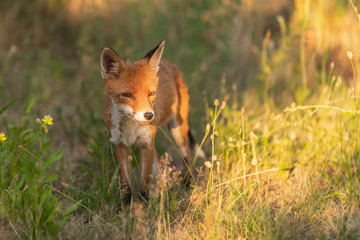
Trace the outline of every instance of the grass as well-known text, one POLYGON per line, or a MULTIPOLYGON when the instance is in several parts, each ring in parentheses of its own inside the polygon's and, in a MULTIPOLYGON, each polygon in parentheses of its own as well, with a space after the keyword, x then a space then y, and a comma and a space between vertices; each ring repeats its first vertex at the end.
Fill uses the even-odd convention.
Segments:
MULTIPOLYGON (((279 0, 270 4, 265 1, 179 1, 123 1, 121 8, 110 1, 85 1, 83 8, 77 8, 76 2, 48 1, 36 0, 29 3, 32 14, 18 4, 5 1, 0 15, 5 29, 12 29, 16 22, 20 27, 10 37, 0 37, 0 84, 2 88, 0 96, 0 131, 5 134, 6 140, 0 137, 1 172, 9 181, 1 181, 1 196, 14 196, 13 200, 29 197, 26 216, 37 216, 25 220, 19 207, 7 207, 7 200, 0 205, 0 236, 9 239, 25 238, 98 239, 297 239, 356 239, 360 238, 359 107, 360 87, 358 49, 357 1, 296 1, 292 5, 279 0), (208 156, 204 161, 193 152, 195 181, 188 190, 179 185, 178 163, 181 159, 176 148, 168 138, 166 130, 157 132, 156 146, 166 166, 157 179, 148 202, 135 199, 128 205, 124 204, 118 169, 109 137, 102 120, 102 84, 98 60, 102 47, 111 46, 125 58, 137 59, 162 39, 168 40, 163 56, 179 66, 189 87, 191 107, 189 121, 196 138, 208 156), (64 151, 49 168, 38 173, 36 179, 49 181, 49 185, 21 181, 15 177, 17 169, 27 173, 26 166, 17 161, 19 142, 37 158, 46 161, 53 153, 64 151), (47 199, 59 203, 55 217, 67 219, 62 230, 48 225, 49 233, 42 233, 38 218, 42 213, 40 207, 33 213, 30 208, 42 198, 30 195, 25 189, 35 184, 39 192, 51 193, 47 199), (54 124, 45 131, 35 120, 49 114, 53 117, 54 124), (21 110, 32 94, 37 100, 31 111, 21 110), (41 141, 47 147, 41 150, 41 141), (37 131, 38 135, 26 135, 37 131)), ((25 152, 21 152, 22 162, 35 159, 25 152)), ((138 165, 135 148, 133 166, 138 165)))

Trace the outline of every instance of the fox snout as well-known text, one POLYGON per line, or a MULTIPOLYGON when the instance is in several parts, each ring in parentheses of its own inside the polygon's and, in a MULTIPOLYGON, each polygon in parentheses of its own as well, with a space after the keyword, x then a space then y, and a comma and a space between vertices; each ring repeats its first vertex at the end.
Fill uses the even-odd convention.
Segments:
POLYGON ((149 121, 153 119, 154 115, 154 113, 152 112, 148 112, 144 113, 144 115, 145 119, 149 120, 149 121))
MULTIPOLYGON (((151 122, 155 118, 155 114, 152 108, 147 109, 142 111, 135 111, 134 108, 126 104, 117 104, 112 100, 113 107, 113 111, 114 115, 115 118, 119 116, 118 114, 125 116, 127 116, 127 118, 131 118, 142 124, 147 124, 151 122)), ((114 119, 114 121, 118 121, 118 119, 114 119)))
POLYGON ((150 123, 155 117, 155 113, 152 111, 149 111, 145 112, 138 112, 134 113, 134 116, 135 120, 141 123, 150 123))

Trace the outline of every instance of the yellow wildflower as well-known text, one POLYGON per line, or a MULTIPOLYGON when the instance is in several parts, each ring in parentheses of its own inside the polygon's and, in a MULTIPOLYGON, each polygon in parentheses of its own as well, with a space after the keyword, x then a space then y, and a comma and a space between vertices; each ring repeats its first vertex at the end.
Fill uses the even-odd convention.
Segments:
POLYGON ((5 143, 6 139, 7 139, 4 133, 2 131, 0 134, 0 143, 5 143))
POLYGON ((51 126, 49 125, 53 125, 53 118, 49 115, 45 115, 43 119, 42 118, 42 122, 46 125, 51 126))

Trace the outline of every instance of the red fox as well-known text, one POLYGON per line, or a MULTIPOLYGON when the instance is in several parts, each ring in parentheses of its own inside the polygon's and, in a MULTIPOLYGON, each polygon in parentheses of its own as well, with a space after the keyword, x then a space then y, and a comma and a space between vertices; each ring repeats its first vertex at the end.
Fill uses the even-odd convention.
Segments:
POLYGON ((141 193, 146 194, 152 173, 152 166, 154 161, 158 162, 158 156, 154 144, 154 140, 158 127, 166 123, 182 155, 187 173, 188 178, 191 174, 190 169, 191 161, 188 143, 188 135, 191 142, 194 142, 189 130, 188 119, 189 97, 187 88, 177 67, 172 63, 161 58, 163 52, 165 41, 161 41, 159 45, 147 53, 143 59, 132 63, 123 61, 115 51, 107 47, 102 50, 100 59, 102 76, 104 80, 105 93, 104 106, 104 119, 106 126, 111 134, 112 141, 115 145, 115 156, 120 165, 120 172, 122 183, 132 191, 133 186, 131 178, 131 152, 130 147, 134 145, 140 148, 140 166, 141 182, 140 189, 141 193))

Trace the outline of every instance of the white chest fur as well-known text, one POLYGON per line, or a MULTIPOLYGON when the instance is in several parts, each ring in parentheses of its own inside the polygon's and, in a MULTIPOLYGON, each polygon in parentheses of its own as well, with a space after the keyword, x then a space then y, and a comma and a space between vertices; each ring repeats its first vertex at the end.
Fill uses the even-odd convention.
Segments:
POLYGON ((134 113, 132 108, 124 104, 116 105, 112 99, 111 117, 112 125, 111 132, 111 136, 113 143, 118 144, 122 144, 126 146, 139 145, 147 145, 151 143, 151 128, 145 125, 138 123, 133 117, 134 113))

